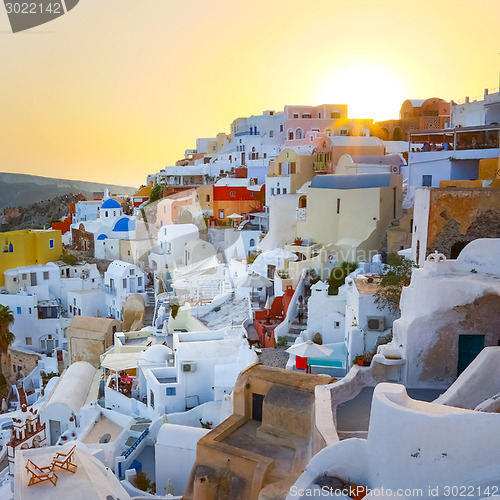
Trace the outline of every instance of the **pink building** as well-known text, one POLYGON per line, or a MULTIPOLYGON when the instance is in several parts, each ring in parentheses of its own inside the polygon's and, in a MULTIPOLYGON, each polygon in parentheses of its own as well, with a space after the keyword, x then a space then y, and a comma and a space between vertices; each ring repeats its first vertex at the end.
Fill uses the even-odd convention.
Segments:
POLYGON ((346 135, 369 135, 369 130, 374 121, 370 120, 364 120, 348 119, 348 106, 345 104, 324 104, 316 106, 285 106, 284 113, 285 146, 310 145, 316 147, 323 143, 325 136, 346 135))

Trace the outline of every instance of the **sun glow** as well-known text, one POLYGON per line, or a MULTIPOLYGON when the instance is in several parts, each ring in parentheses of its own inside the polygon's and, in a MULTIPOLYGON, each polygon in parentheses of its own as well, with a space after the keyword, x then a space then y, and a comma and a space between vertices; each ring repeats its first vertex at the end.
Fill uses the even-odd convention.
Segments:
POLYGON ((399 118, 399 110, 404 100, 409 97, 404 94, 405 85, 398 74, 386 66, 370 63, 349 63, 338 68, 321 80, 314 101, 318 103, 331 103, 348 104, 348 113, 350 118, 371 118, 375 121, 399 118))

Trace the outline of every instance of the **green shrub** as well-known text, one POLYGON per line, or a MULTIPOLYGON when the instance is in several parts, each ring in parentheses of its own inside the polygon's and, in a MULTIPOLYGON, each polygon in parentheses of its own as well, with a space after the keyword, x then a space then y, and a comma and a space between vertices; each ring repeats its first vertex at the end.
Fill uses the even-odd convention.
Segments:
POLYGON ((328 291, 328 295, 338 295, 338 291, 341 286, 345 284, 345 280, 349 274, 358 268, 358 262, 343 262, 339 267, 333 268, 328 279, 329 287, 328 291))

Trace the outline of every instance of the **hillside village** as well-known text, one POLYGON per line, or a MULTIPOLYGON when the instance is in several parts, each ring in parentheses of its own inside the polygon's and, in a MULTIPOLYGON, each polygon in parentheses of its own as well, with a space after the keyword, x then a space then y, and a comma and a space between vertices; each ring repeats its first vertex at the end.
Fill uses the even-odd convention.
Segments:
POLYGON ((24 228, 0 232, 0 334, 2 410, 0 417, 0 499, 5 500, 68 498, 104 499, 289 500, 316 496, 350 498, 401 497, 439 498, 459 496, 462 488, 469 497, 485 498, 499 493, 500 371, 500 92, 485 91, 481 99, 449 102, 436 97, 402 102, 399 120, 350 119, 346 103, 287 107, 233 120, 227 132, 196 140, 179 161, 150 174, 133 194, 111 188, 85 196, 75 192, 38 206, 4 208, 6 225, 22 213, 24 228), (54 220, 45 229, 35 216, 39 212, 54 220))

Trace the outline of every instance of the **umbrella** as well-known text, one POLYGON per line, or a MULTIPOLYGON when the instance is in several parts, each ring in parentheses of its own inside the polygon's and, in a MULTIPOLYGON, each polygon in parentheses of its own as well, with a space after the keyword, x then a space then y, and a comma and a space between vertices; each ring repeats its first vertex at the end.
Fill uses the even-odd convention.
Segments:
POLYGON ((271 286, 274 284, 269 279, 265 277, 254 272, 250 272, 244 280, 241 281, 239 285, 240 287, 261 288, 266 288, 271 286))
POLYGON ((268 288, 274 284, 267 278, 254 272, 250 272, 247 276, 239 285, 241 287, 248 287, 252 288, 252 296, 253 294, 253 288, 268 288))
POLYGON ((286 350, 290 354, 301 357, 326 357, 330 355, 333 351, 331 348, 313 343, 311 340, 308 340, 303 343, 293 345, 286 350))
POLYGON ((243 216, 239 214, 235 213, 234 213, 230 215, 226 218, 233 219, 238 219, 243 218, 243 216))

